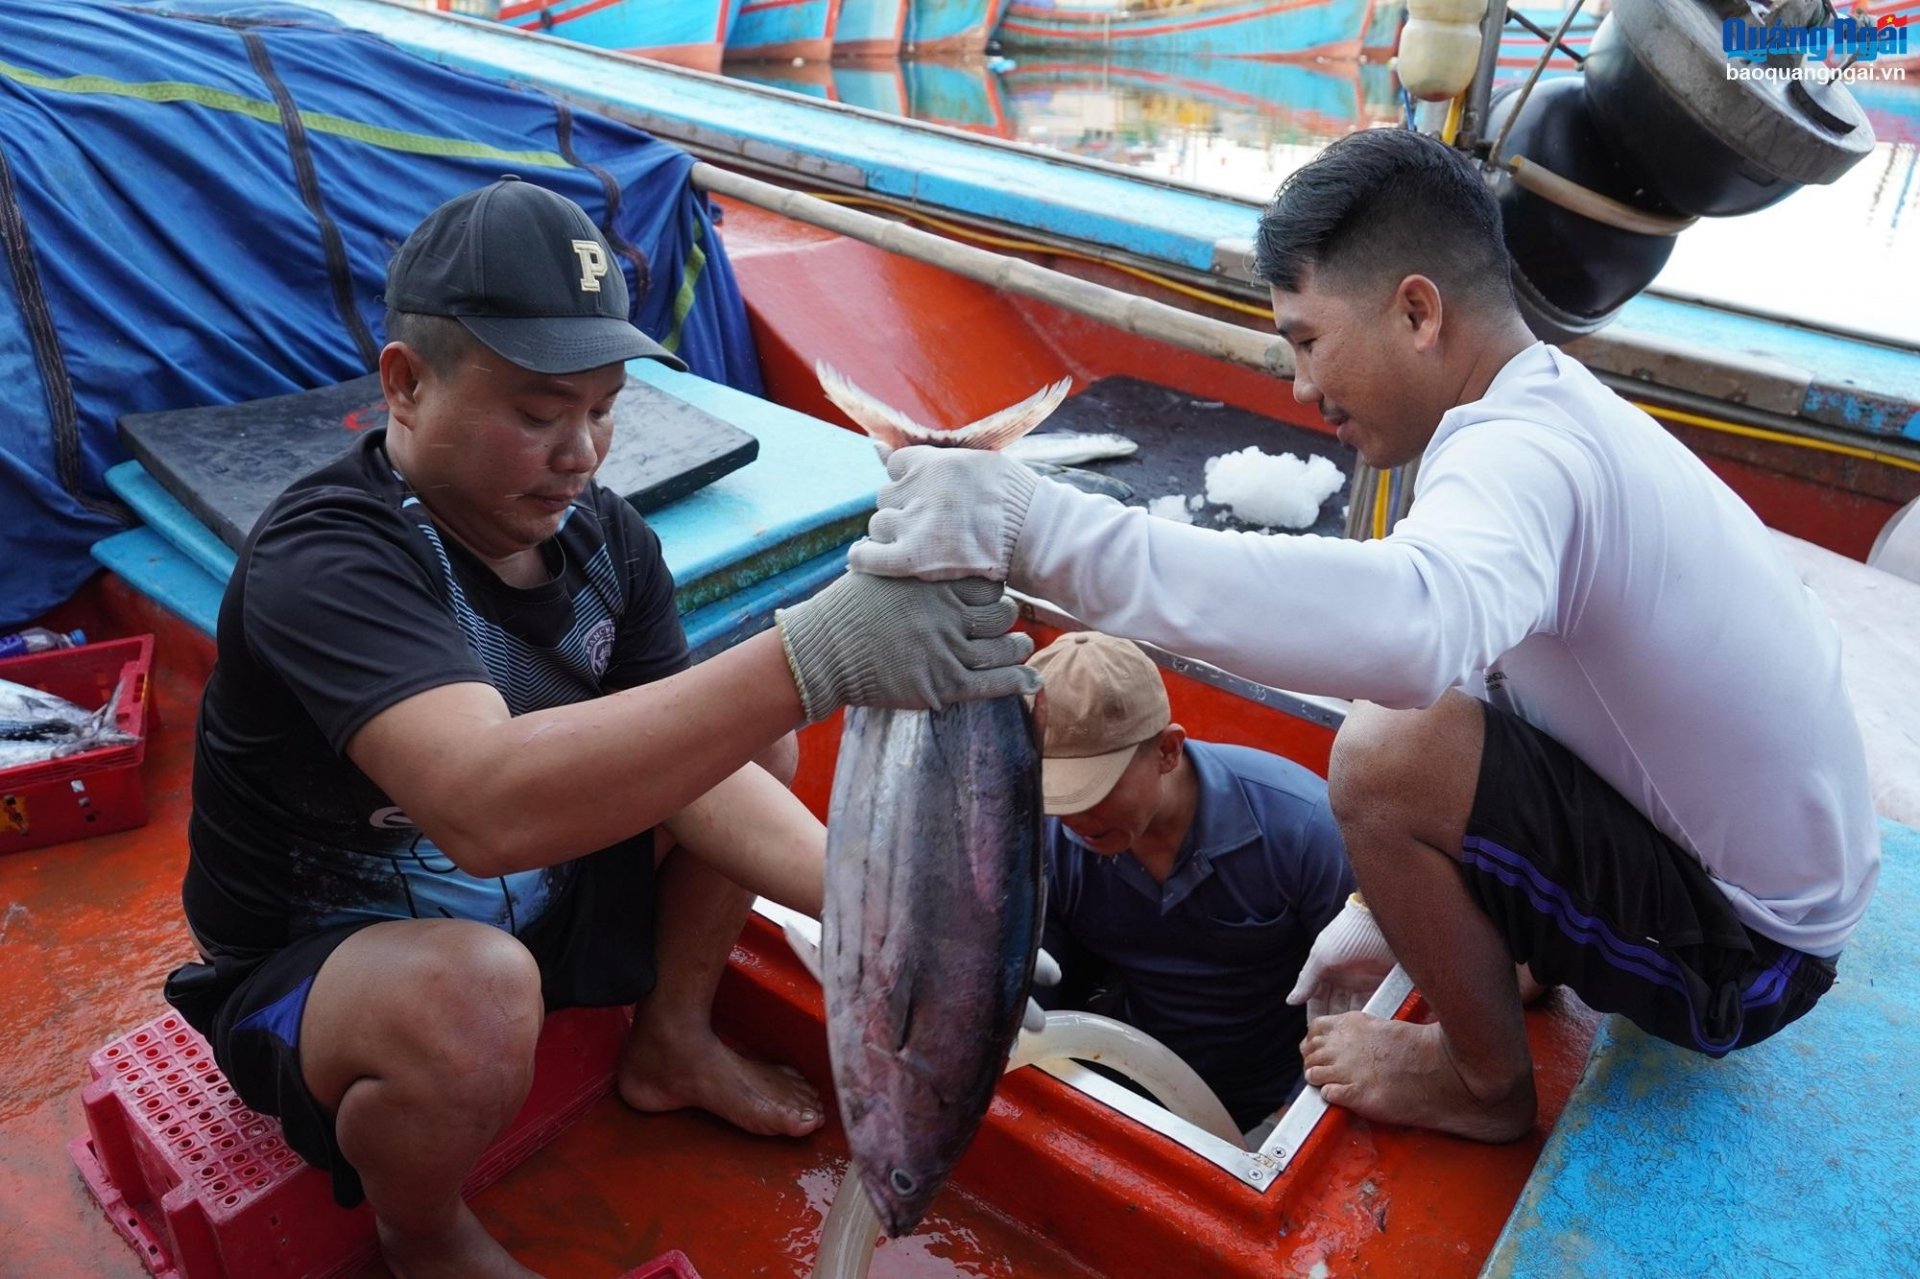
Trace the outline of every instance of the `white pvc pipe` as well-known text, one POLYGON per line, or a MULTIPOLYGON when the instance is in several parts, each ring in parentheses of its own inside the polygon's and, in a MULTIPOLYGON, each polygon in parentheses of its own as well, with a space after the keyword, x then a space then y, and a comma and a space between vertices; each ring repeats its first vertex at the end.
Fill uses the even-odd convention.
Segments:
MULTIPOLYGON (((1098 1063, 1143 1086, 1172 1113, 1243 1150, 1243 1137, 1221 1102, 1191 1067, 1163 1044, 1126 1023, 1084 1012, 1059 1011, 1049 1013, 1041 1032, 1021 1031, 1005 1070, 1066 1060, 1098 1063)), ((866 1279, 881 1229, 878 1215, 863 1188, 851 1159, 824 1225, 812 1279, 866 1279)))
POLYGON ((1066 1060, 1095 1063, 1114 1070, 1148 1090, 1166 1109, 1195 1126, 1239 1148, 1246 1149, 1241 1132, 1215 1094, 1185 1061, 1156 1039, 1123 1022, 1084 1012, 1049 1012, 1043 1032, 1022 1032, 1012 1051, 1008 1070, 1066 1060))

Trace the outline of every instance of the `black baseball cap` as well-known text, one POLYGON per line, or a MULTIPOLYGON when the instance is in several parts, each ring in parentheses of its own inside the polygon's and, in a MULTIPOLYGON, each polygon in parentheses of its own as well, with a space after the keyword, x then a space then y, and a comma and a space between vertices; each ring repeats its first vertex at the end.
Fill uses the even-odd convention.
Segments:
POLYGON ((687 365, 631 323, 627 280, 605 238, 579 204, 551 190, 509 175, 486 187, 455 197, 430 213, 401 246, 389 266, 385 302, 393 310, 455 318, 482 343, 515 365, 540 373, 572 373, 645 356, 684 371, 687 365))

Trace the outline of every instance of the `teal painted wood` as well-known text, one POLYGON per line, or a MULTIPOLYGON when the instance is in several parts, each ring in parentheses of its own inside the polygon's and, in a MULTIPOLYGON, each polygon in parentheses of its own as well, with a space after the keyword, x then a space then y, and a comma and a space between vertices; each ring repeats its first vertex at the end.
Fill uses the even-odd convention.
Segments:
POLYGON ((1645 1279, 1649 1276, 1806 1278, 1920 1276, 1920 1242, 1911 1219, 1920 1195, 1920 957, 1912 923, 1920 914, 1920 830, 1882 822, 1883 868, 1875 899, 1839 963, 1839 982, 1808 1015, 1770 1040, 1717 1062, 1651 1039, 1618 1017, 1605 1022, 1588 1065, 1483 1272, 1504 1279, 1569 1276, 1585 1279, 1645 1279))
POLYGON ((224 583, 230 576, 237 560, 236 552, 195 517, 136 461, 129 461, 108 469, 105 478, 109 488, 135 512, 147 526, 220 583, 224 583))
POLYGON ((95 543, 89 550, 94 560, 126 581, 132 587, 209 636, 214 633, 225 583, 198 565, 153 529, 143 527, 116 534, 95 543))
POLYGON ((1131 8, 1119 1, 1099 10, 1038 0, 1014 0, 998 33, 1010 51, 1037 49, 1101 54, 1105 51, 1137 50, 1158 55, 1196 55, 1226 57, 1272 57, 1311 54, 1350 56, 1359 50, 1370 10, 1370 0, 1195 0, 1151 9, 1131 8))
POLYGON ((833 38, 834 56, 890 57, 898 53, 905 35, 908 0, 843 0, 833 38))
MULTIPOLYGON (((684 614, 718 603, 836 552, 844 559, 845 547, 861 535, 886 472, 866 438, 735 390, 647 361, 634 361, 628 371, 755 435, 761 443, 757 461, 646 517, 661 539, 664 556, 677 584, 676 602, 684 614)), ((236 556, 134 461, 110 472, 112 487, 146 523, 132 550, 117 550, 113 567, 150 594, 178 589, 191 595, 200 583, 179 566, 191 567, 214 585, 208 626, 236 556)), ((787 578, 782 590, 825 578, 787 578)))
POLYGON ((701 661, 773 625, 775 610, 804 600, 846 571, 848 550, 842 547, 750 587, 736 594, 682 616, 690 652, 695 662, 701 661))
POLYGON ((648 516, 661 539, 687 608, 732 594, 746 584, 737 575, 745 569, 765 577, 799 564, 860 537, 886 474, 870 442, 862 436, 731 388, 676 371, 651 360, 630 363, 628 376, 646 381, 758 437, 761 449, 755 462, 648 516))
POLYGON ((787 57, 827 56, 830 52, 841 0, 743 0, 726 44, 726 57, 748 59, 775 54, 787 57))
POLYGON ((565 3, 509 3, 500 7, 500 22, 522 29, 536 31, 606 49, 649 54, 665 50, 712 50, 716 63, 738 0, 617 0, 612 5, 589 0, 571 0, 565 3))
POLYGON ((1761 317, 1726 311, 1708 305, 1644 294, 1627 304, 1616 323, 1623 327, 1729 351, 1749 351, 1811 371, 1813 380, 1801 413, 1812 420, 1867 432, 1920 440, 1920 352, 1797 327, 1761 317))

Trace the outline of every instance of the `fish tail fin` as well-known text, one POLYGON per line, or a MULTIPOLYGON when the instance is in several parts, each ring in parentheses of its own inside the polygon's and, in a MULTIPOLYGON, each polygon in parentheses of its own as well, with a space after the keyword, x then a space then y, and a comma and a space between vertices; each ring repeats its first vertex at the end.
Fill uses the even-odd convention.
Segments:
POLYGON ((1072 386, 1072 378, 1068 377, 1046 386, 1020 402, 980 419, 955 433, 951 444, 980 449, 999 450, 1023 437, 1047 419, 1065 399, 1072 386))
POLYGON ((822 360, 814 365, 823 392, 830 401, 872 437, 884 455, 896 449, 916 444, 937 442, 942 433, 925 426, 859 388, 822 360))

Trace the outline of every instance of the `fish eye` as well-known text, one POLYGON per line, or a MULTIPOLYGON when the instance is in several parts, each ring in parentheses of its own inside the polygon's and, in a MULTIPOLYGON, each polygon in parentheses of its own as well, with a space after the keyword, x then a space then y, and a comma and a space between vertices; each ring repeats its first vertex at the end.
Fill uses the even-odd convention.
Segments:
POLYGON ((917 1188, 917 1180, 904 1169, 896 1168, 889 1173, 890 1184, 895 1192, 902 1195, 911 1195, 917 1188))

